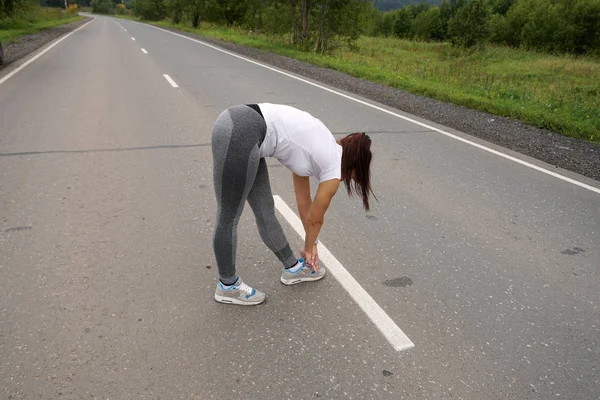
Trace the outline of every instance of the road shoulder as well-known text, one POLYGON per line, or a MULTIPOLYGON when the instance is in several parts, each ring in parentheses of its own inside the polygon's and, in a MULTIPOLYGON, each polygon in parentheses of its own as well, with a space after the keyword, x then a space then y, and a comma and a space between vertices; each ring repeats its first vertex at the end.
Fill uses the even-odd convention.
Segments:
POLYGON ((7 69, 12 64, 22 59, 52 41, 62 36, 71 32, 92 19, 91 17, 85 17, 78 21, 48 29, 43 30, 21 37, 14 42, 4 45, 3 43, 4 55, 4 63, 0 67, 0 72, 7 69))

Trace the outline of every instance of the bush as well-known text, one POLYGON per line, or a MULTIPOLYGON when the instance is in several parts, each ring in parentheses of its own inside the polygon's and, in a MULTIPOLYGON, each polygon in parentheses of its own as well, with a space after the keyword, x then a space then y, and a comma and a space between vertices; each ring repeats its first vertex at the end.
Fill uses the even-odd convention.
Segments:
POLYGON ((561 4, 545 4, 541 6, 537 4, 528 16, 528 21, 524 26, 521 35, 522 44, 529 48, 547 51, 561 50, 564 51, 574 51, 574 41, 576 38, 576 26, 570 24, 565 14, 567 12, 561 4))
POLYGON ((600 54, 600 0, 576 0, 571 10, 571 19, 572 23, 577 25, 577 35, 575 41, 576 45, 575 50, 576 53, 590 53, 600 54))
POLYGON ((90 4, 94 13, 107 14, 113 14, 114 12, 113 4, 111 0, 92 0, 90 4))
POLYGON ((448 23, 449 34, 455 44, 468 47, 485 42, 489 35, 489 10, 484 0, 474 0, 458 10, 448 23))
POLYGON ((506 17, 500 14, 493 14, 490 19, 490 32, 489 41, 493 43, 504 44, 509 44, 511 37, 510 25, 506 17))
POLYGON ((413 20, 411 29, 414 36, 424 39, 433 40, 443 40, 445 36, 445 32, 443 30, 443 25, 440 13, 440 8, 436 7, 433 7, 421 13, 413 20))
POLYGON ((393 28, 395 21, 395 14, 390 12, 388 12, 383 15, 380 28, 380 33, 385 36, 390 36, 393 32, 393 28))
POLYGON ((174 24, 180 24, 182 19, 183 13, 185 6, 185 0, 166 0, 166 7, 169 16, 174 24))
POLYGON ((515 0, 492 0, 490 1, 491 7, 491 12, 494 14, 498 14, 502 16, 506 16, 507 13, 512 6, 515 2, 515 0))
POLYGON ((76 14, 79 10, 78 5, 76 4, 70 4, 67 9, 67 13, 72 15, 76 14))
POLYGON ((262 25, 265 32, 272 34, 283 34, 289 32, 289 28, 292 24, 291 17, 288 11, 284 5, 280 3, 276 3, 266 8, 262 17, 262 25))
POLYGON ((161 0, 134 0, 134 12, 143 19, 148 20, 158 21, 166 16, 165 3, 161 0))
POLYGON ((123 4, 117 4, 115 8, 115 14, 119 15, 123 15, 127 14, 127 9, 125 5, 123 4))
POLYGON ((552 0, 541 2, 534 0, 520 0, 507 12, 508 30, 508 43, 514 46, 523 45, 530 49, 554 52, 569 52, 578 54, 598 52, 600 48, 600 0, 552 0))
POLYGON ((411 28, 413 20, 413 16, 409 9, 405 7, 397 12, 393 21, 393 34, 398 37, 409 37, 411 32, 411 28))

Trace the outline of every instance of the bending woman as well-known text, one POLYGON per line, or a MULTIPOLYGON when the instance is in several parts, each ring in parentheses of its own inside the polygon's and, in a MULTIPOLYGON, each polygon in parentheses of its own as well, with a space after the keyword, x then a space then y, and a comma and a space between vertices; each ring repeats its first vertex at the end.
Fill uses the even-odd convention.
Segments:
POLYGON ((372 193, 370 184, 371 140, 365 133, 353 133, 337 142, 332 134, 322 122, 308 113, 289 106, 263 103, 231 106, 221 114, 214 124, 212 133, 213 175, 217 206, 217 219, 214 234, 214 249, 219 275, 215 296, 215 300, 222 303, 245 305, 261 304, 265 299, 265 294, 245 284, 236 272, 237 225, 247 199, 254 214, 261 238, 284 266, 280 281, 287 285, 319 280, 324 277, 326 270, 318 265, 317 239, 324 222, 324 216, 342 180, 349 195, 358 194, 362 199, 364 209, 369 210, 369 197, 372 193), (273 157, 293 172, 293 179, 298 209, 306 234, 300 260, 295 256, 276 217, 265 157, 273 157), (309 177, 315 178, 319 185, 313 201, 310 191, 309 177))

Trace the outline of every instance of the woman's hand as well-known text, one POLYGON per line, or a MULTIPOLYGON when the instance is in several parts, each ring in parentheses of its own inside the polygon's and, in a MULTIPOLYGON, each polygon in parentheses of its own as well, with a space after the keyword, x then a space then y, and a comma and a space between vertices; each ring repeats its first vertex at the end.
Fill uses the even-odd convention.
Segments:
POLYGON ((319 271, 318 260, 318 255, 317 246, 315 243, 310 250, 305 249, 304 247, 301 251, 301 255, 304 259, 306 264, 307 265, 317 272, 319 271))
POLYGON ((318 247, 316 242, 313 246, 313 253, 312 251, 313 260, 312 265, 314 270, 317 272, 319 271, 319 266, 318 247))

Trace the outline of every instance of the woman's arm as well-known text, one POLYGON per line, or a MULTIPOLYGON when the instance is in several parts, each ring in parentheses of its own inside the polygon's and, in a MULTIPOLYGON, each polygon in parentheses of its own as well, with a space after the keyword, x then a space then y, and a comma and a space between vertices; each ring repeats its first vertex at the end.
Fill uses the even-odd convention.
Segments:
POLYGON ((312 251, 312 246, 316 241, 324 221, 324 217, 332 199, 337 191, 340 184, 340 180, 334 179, 320 183, 317 192, 306 217, 305 228, 306 234, 305 239, 304 250, 310 252, 312 251))
POLYGON ((294 173, 293 176, 293 180, 296 198, 297 206, 303 226, 306 232, 307 227, 306 222, 306 218, 310 210, 312 202, 310 191, 310 186, 309 177, 305 177, 299 176, 294 173))
POLYGON ((318 255, 316 245, 316 241, 324 221, 324 216, 330 204, 331 200, 337 191, 340 181, 336 179, 323 182, 319 185, 314 201, 311 198, 309 177, 303 177, 293 174, 293 179, 297 205, 300 216, 305 232, 305 243, 302 251, 302 255, 308 263, 318 270, 318 255))

